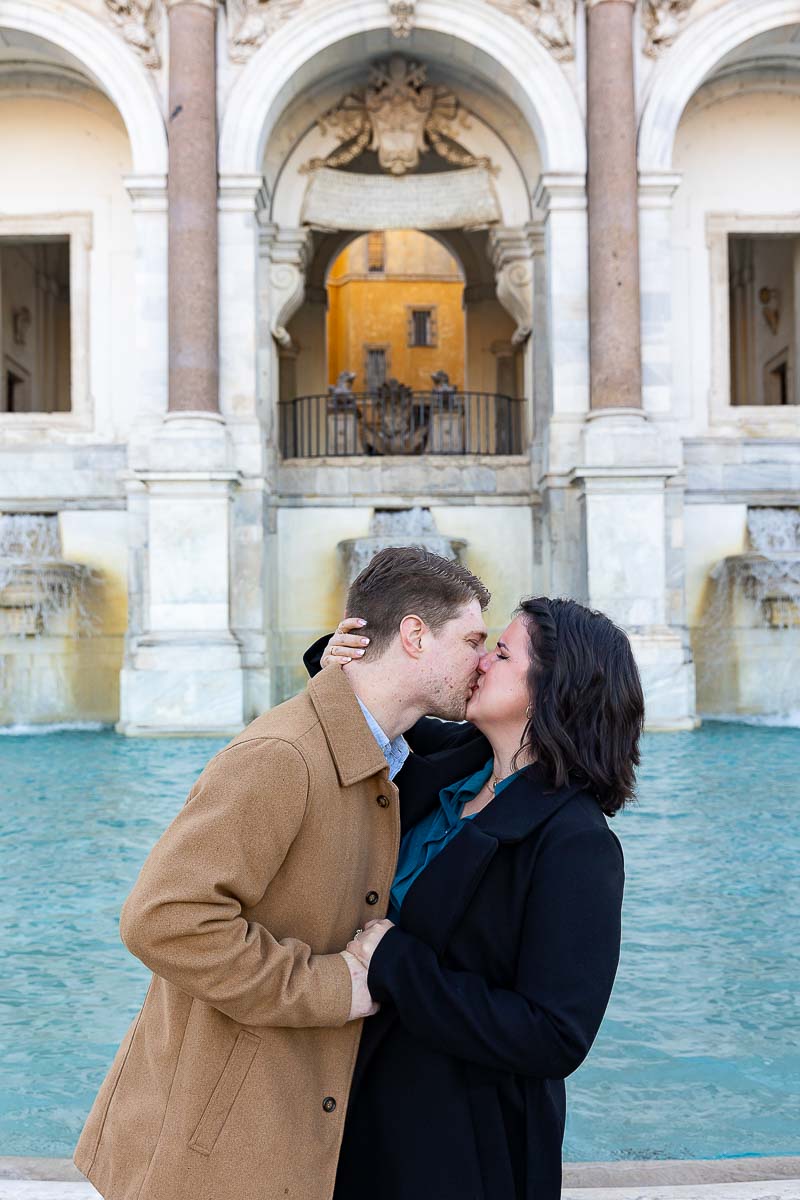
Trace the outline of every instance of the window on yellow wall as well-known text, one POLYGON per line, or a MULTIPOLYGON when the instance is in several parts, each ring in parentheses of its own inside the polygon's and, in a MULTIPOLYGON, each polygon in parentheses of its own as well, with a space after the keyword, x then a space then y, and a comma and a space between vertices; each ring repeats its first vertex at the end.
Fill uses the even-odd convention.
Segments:
POLYGON ((385 383, 387 374, 389 354, 389 345, 364 345, 364 374, 368 391, 374 391, 378 389, 385 383))
POLYGON ((369 273, 383 273, 385 269, 385 234, 381 231, 371 232, 367 235, 367 269, 369 273))
POLYGON ((436 345, 436 309, 432 307, 426 308, 415 308, 408 308, 408 346, 413 347, 432 347, 436 345))

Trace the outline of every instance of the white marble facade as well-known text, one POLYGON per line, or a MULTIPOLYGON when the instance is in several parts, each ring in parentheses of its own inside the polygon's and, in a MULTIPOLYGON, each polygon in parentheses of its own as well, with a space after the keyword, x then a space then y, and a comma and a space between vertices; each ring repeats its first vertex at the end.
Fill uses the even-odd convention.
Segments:
MULTIPOLYGON (((731 405, 727 256, 730 235, 800 237, 796 182, 800 175, 800 0, 644 0, 635 12, 641 259, 642 409, 593 412, 590 408, 585 123, 585 0, 418 0, 400 10, 388 0, 235 0, 218 9, 219 418, 167 416, 166 12, 159 0, 0 0, 0 238, 67 236, 71 247, 72 411, 55 413, 0 412, 0 513, 61 513, 77 558, 105 574, 108 596, 97 626, 106 720, 127 732, 230 732, 302 684, 299 656, 309 640, 337 621, 344 594, 337 542, 364 534, 375 508, 428 507, 441 533, 466 540, 465 562, 484 576, 495 596, 489 617, 496 632, 523 594, 569 595, 606 611, 630 631, 645 681, 651 728, 690 729, 698 720, 692 639, 702 620, 710 573, 721 557, 746 550, 747 509, 800 503, 800 405, 731 405), (467 117, 458 144, 481 166, 481 209, 441 235, 464 269, 467 328, 480 348, 483 322, 506 323, 526 403, 525 442, 520 454, 285 460, 277 443, 277 412, 282 364, 304 342, 296 370, 324 392, 324 271, 349 238, 372 225, 383 199, 365 182, 359 211, 309 214, 307 161, 336 149, 336 133, 316 123, 350 90, 364 85, 370 66, 396 55, 424 64, 429 79, 453 92, 467 117)), ((800 267, 795 267, 791 377, 800 376, 800 267)), ((0 691, 0 723, 37 718, 0 691)), ((417 225, 437 228, 428 199, 417 225)), ((475 350, 463 383, 483 371, 475 350)), ((0 630, 0 661, 16 647, 0 630)), ((61 719, 83 718, 79 701, 61 719)))

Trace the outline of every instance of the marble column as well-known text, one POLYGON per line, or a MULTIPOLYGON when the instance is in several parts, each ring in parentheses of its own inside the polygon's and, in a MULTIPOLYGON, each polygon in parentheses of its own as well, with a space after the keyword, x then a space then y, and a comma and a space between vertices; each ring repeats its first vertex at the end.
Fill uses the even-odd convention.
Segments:
POLYGON ((587 0, 587 109, 590 345, 591 399, 592 409, 633 408, 641 406, 640 306, 635 101, 633 67, 633 32, 634 0, 587 0))
POLYGON ((169 292, 169 411, 218 411, 218 298, 217 237, 216 90, 215 51, 216 0, 166 0, 169 14, 168 189, 169 223, 168 262, 169 292))

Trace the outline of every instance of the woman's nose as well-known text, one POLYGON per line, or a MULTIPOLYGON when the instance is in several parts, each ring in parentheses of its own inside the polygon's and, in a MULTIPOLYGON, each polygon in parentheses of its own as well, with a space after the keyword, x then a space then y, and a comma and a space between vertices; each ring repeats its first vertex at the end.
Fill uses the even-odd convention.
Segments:
POLYGON ((487 652, 479 658, 478 669, 480 672, 484 673, 488 670, 491 663, 491 653, 487 652))

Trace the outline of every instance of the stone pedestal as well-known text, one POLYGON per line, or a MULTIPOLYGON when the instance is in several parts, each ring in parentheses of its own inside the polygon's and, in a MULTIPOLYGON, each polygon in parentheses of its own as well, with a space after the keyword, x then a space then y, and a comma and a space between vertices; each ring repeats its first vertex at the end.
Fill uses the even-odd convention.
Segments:
MULTIPOLYGON (((681 496, 675 485, 681 475, 680 446, 637 409, 598 410, 588 417, 583 431, 581 464, 572 471, 572 482, 578 488, 581 519, 585 603, 604 612, 629 633, 641 674, 645 692, 647 725, 649 729, 680 730, 695 728, 694 671, 686 628, 672 602, 673 541, 680 535, 674 509, 681 496)), ((682 594, 682 580, 676 581, 682 594)))
POLYGON ((130 624, 121 679, 121 711, 117 731, 130 735, 169 733, 232 735, 245 723, 242 657, 239 641, 231 632, 229 565, 231 558, 231 506, 241 477, 233 468, 230 444, 221 416, 213 413, 171 413, 140 452, 127 481, 131 527, 130 581, 130 624))

